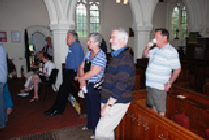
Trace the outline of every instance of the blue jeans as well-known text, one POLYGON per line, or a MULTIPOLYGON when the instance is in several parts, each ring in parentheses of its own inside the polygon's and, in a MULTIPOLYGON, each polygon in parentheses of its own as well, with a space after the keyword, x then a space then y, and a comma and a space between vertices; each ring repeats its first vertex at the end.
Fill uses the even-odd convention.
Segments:
POLYGON ((5 128, 6 127, 6 123, 8 118, 7 117, 6 104, 6 100, 4 99, 3 92, 3 87, 5 84, 4 83, 0 83, 0 128, 5 128))

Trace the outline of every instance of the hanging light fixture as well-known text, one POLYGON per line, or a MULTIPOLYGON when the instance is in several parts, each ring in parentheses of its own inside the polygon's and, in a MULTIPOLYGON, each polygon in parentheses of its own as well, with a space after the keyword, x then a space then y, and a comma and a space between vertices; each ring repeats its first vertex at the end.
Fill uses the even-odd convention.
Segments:
POLYGON ((128 0, 124 0, 124 4, 128 4, 128 0))
MULTIPOLYGON (((128 0, 124 0, 123 2, 124 4, 128 4, 128 0)), ((121 0, 116 0, 116 3, 120 3, 121 0)))
POLYGON ((116 0, 116 3, 120 3, 120 0, 116 0))

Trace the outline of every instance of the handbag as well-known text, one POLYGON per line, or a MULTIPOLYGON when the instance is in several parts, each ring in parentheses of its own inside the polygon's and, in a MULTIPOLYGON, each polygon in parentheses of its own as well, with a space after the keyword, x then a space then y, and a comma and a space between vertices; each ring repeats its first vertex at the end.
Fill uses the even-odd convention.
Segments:
MULTIPOLYGON (((89 72, 91 68, 91 61, 89 60, 85 60, 84 67, 84 73, 89 72)), ((88 85, 88 81, 86 79, 86 85, 88 85)))
POLYGON ((89 70, 90 72, 91 64, 90 60, 85 60, 84 67, 84 73, 88 72, 89 70))

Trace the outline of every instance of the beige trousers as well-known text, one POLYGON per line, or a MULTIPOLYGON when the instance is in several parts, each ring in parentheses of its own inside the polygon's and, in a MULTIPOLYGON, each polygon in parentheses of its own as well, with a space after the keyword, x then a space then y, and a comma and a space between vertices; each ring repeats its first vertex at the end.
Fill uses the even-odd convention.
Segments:
MULTIPOLYGON (((114 140, 115 138, 115 136, 114 131, 117 126, 123 118, 123 117, 127 111, 130 104, 130 103, 123 104, 121 103, 115 103, 103 118, 102 116, 98 123, 97 127, 95 131, 95 140, 114 140)), ((102 108, 104 105, 105 104, 102 104, 102 108)))

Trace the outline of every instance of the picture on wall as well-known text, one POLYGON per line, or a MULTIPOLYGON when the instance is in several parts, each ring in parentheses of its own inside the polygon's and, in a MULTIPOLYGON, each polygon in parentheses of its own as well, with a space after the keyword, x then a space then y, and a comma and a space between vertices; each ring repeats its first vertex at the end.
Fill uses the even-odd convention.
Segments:
POLYGON ((5 32, 0 32, 0 42, 7 42, 7 33, 5 32))
POLYGON ((11 41, 14 42, 20 42, 21 40, 21 35, 19 31, 12 31, 11 34, 11 41))

